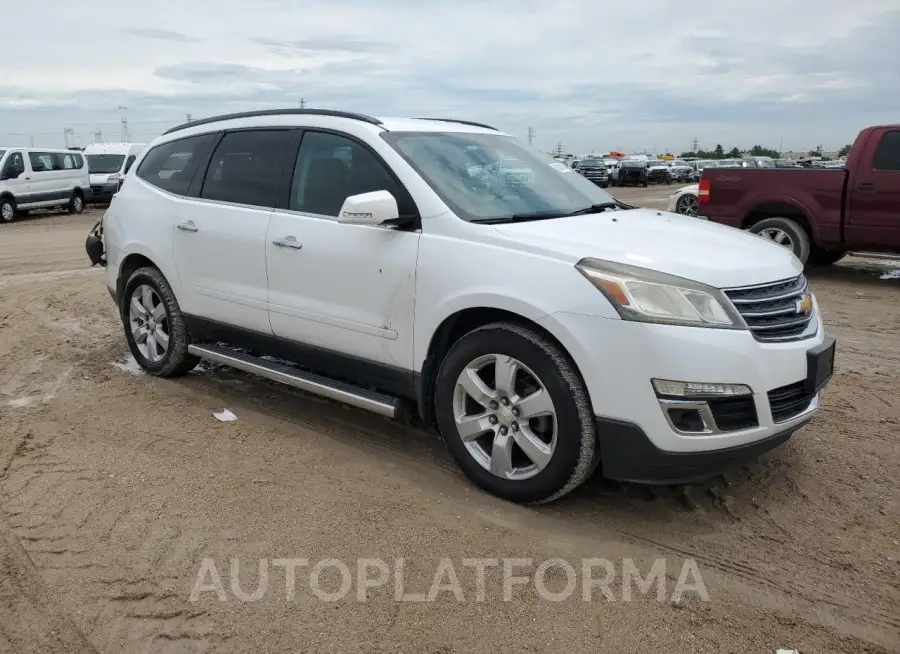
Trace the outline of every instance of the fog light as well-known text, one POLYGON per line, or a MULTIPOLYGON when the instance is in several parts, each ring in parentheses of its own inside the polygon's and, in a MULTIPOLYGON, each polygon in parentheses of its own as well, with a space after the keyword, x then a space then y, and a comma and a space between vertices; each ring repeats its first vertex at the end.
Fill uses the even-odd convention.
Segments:
POLYGON ((657 396, 681 397, 685 398, 708 397, 727 397, 749 395, 752 391, 749 386, 742 384, 731 384, 688 382, 652 379, 652 383, 657 396))

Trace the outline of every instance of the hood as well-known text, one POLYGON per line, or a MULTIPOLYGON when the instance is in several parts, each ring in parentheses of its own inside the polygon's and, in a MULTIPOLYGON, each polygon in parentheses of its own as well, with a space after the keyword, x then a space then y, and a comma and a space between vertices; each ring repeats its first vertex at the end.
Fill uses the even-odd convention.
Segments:
POLYGON ((573 265, 583 258, 588 257, 637 266, 686 278, 719 288, 736 287, 766 283, 794 277, 802 273, 803 265, 790 251, 767 240, 738 229, 672 213, 646 209, 636 209, 564 218, 505 224, 495 227, 503 235, 549 255, 569 259, 573 265))
POLYGON ((110 180, 112 174, 106 173, 96 174, 98 173, 90 174, 90 183, 94 185, 100 185, 105 184, 108 182, 112 182, 117 181, 120 176, 118 173, 115 173, 116 177, 110 180))
POLYGON ((654 171, 669 170, 669 166, 661 166, 657 165, 659 166, 648 166, 648 171, 652 172, 654 171))

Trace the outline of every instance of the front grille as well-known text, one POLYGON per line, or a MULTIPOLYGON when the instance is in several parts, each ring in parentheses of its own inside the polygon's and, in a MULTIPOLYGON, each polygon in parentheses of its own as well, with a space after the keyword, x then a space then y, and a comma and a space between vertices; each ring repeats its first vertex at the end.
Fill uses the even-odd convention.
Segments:
POLYGON ((760 341, 780 341, 796 339, 804 333, 814 316, 812 311, 805 313, 801 308, 801 300, 811 300, 808 284, 804 274, 796 278, 759 286, 725 289, 725 293, 742 316, 756 339, 760 341))
POLYGON ((777 388, 767 393, 773 420, 777 423, 786 421, 802 413, 808 409, 815 395, 806 391, 804 381, 794 383, 777 388))
POLYGON ((707 403, 712 413, 719 430, 724 432, 757 427, 758 423, 756 408, 752 394, 740 397, 707 399, 707 403))

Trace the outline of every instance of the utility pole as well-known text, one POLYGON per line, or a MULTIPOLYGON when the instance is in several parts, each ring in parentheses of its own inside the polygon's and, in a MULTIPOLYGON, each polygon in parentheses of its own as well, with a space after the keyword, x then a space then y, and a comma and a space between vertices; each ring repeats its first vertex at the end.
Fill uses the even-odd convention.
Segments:
POLYGON ((34 137, 32 134, 30 137, 30 147, 34 147, 34 137))
POLYGON ((95 142, 96 143, 102 143, 103 141, 102 132, 103 131, 98 129, 94 134, 95 142))
POLYGON ((191 123, 192 121, 192 115, 191 113, 187 113, 186 116, 186 123, 191 123))
POLYGON ((127 107, 120 105, 118 108, 121 113, 121 142, 129 142, 128 126, 127 111, 127 107))
POLYGON ((71 147, 75 147, 74 129, 70 127, 64 129, 64 134, 65 146, 67 149, 71 147))
POLYGON ((534 138, 535 132, 533 127, 529 127, 528 130, 528 141, 529 145, 533 144, 533 140, 534 138))
POLYGON ((299 107, 302 109, 304 109, 306 105, 305 100, 306 99, 301 98, 299 102, 299 107))

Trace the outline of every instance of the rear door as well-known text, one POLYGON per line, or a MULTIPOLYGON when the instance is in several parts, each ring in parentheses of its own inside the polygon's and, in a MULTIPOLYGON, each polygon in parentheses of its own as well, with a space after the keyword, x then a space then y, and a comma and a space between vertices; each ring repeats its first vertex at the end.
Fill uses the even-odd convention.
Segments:
POLYGON ((848 186, 847 236, 850 248, 883 247, 900 247, 900 129, 891 129, 872 134, 863 147, 865 148, 851 177, 848 186))
POLYGON ((191 310, 199 317, 260 333, 271 334, 267 308, 266 233, 273 209, 276 205, 281 177, 292 129, 259 129, 227 131, 216 146, 204 175, 198 197, 191 198, 182 206, 174 228, 175 258, 191 310))

